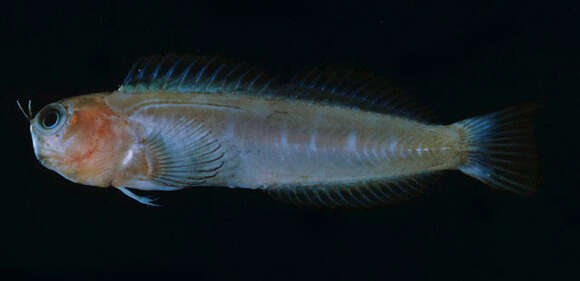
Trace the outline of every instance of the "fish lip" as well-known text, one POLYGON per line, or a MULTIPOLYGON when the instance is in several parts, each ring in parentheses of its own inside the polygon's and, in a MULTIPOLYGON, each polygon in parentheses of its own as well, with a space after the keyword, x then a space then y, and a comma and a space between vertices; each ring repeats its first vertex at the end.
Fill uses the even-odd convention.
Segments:
POLYGON ((36 155, 37 160, 39 161, 41 165, 50 169, 51 169, 51 162, 46 156, 42 155, 36 155))
POLYGON ((32 139, 33 151, 36 159, 39 161, 41 165, 50 169, 51 165, 51 162, 46 155, 43 155, 39 153, 39 151, 36 134, 35 134, 33 126, 31 124, 30 129, 32 139))
POLYGON ((37 137, 34 131, 34 129, 32 125, 30 125, 30 131, 32 140, 32 144, 35 157, 36 157, 42 164, 44 160, 40 158, 43 158, 39 155, 38 151, 38 148, 37 137))

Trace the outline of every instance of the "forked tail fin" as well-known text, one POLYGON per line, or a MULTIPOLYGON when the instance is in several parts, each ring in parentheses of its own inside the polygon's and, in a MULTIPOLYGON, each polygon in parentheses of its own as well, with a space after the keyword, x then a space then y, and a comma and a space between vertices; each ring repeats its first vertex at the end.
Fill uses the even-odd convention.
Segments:
POLYGON ((465 163, 458 168, 463 172, 495 188, 518 193, 529 193, 535 190, 540 183, 539 163, 535 149, 533 133, 533 122, 537 107, 534 103, 522 106, 509 108, 502 111, 468 119, 456 123, 452 125, 462 128, 464 133, 467 147, 467 158, 465 163))

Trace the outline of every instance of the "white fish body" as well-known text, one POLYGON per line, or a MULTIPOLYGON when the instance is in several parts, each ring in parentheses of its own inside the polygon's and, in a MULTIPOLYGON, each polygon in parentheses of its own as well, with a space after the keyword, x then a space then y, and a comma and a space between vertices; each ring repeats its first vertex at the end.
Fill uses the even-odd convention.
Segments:
MULTIPOLYGON (((76 97, 62 102, 64 125, 57 128, 68 131, 59 135, 74 135, 74 141, 83 141, 79 134, 95 136, 105 144, 86 160, 86 169, 72 171, 70 155, 47 155, 47 146, 61 145, 62 139, 45 140, 39 124, 31 125, 35 146, 35 152, 44 159, 59 158, 46 166, 74 181, 99 186, 111 185, 143 203, 152 204, 149 199, 135 195, 128 188, 147 190, 173 190, 194 186, 220 186, 267 190, 274 196, 297 204, 331 206, 367 206, 398 201, 414 196, 425 189, 420 183, 421 178, 439 171, 458 169, 495 187, 518 192, 526 192, 534 188, 534 161, 524 161, 535 156, 527 147, 529 130, 513 130, 514 126, 528 128, 529 122, 513 123, 531 117, 529 108, 514 109, 447 125, 434 125, 403 116, 400 111, 384 106, 382 111, 362 107, 358 97, 307 79, 269 89, 259 78, 244 78, 245 73, 210 60, 193 67, 198 58, 189 61, 160 57, 143 61, 128 76, 124 84, 116 92, 76 97), (91 120, 80 124, 74 120, 91 120), (320 100, 327 95, 331 100, 320 100)), ((329 81, 337 78, 335 74, 322 72, 317 79, 329 81)), ((34 121, 42 123, 47 111, 41 110, 34 121)))

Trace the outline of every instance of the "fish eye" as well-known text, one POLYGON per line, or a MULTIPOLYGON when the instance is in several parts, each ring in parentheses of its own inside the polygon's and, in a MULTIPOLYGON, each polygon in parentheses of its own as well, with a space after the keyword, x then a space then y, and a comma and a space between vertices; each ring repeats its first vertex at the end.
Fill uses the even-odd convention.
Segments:
POLYGON ((60 118, 60 114, 57 110, 53 109, 52 109, 50 110, 49 110, 44 114, 41 122, 42 126, 46 129, 51 129, 55 127, 57 125, 60 118))
POLYGON ((49 105, 39 113, 38 117, 38 123, 42 129, 47 130, 52 130, 59 126, 62 122, 64 118, 64 109, 58 103, 53 105, 49 105))

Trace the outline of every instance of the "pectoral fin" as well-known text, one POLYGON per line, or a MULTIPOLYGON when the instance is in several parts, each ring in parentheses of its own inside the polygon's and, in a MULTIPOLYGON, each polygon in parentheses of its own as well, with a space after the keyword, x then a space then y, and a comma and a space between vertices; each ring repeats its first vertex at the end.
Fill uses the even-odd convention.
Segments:
MULTIPOLYGON (((152 171, 150 175, 152 184, 163 188, 159 190, 168 190, 201 185, 211 178, 215 177, 224 163, 224 150, 221 144, 212 135, 209 129, 199 122, 186 118, 172 118, 165 121, 156 122, 144 141, 151 159, 152 171)), ((153 190, 160 189, 150 188, 153 190)))

